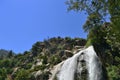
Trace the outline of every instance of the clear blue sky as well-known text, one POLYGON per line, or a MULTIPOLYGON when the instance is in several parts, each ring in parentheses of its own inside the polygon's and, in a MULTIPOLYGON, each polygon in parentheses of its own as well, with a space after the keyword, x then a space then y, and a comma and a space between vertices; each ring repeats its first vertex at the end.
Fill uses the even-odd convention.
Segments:
POLYGON ((60 36, 63 37, 67 36, 72 37, 77 37, 86 38, 86 33, 83 32, 82 26, 85 22, 86 18, 85 14, 79 13, 77 13, 73 11, 67 12, 67 7, 65 3, 66 0, 0 0, 0 48, 9 50, 13 50, 15 52, 23 52, 26 50, 30 50, 33 44, 37 41, 43 41, 43 40, 48 38, 60 36))

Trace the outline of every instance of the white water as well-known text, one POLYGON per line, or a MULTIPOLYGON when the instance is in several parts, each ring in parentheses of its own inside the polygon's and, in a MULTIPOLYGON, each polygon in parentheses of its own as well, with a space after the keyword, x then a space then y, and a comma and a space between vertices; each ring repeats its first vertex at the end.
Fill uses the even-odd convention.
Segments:
MULTIPOLYGON (((74 80, 75 78, 75 76, 74 76, 76 72, 80 74, 79 75, 83 74, 81 73, 83 69, 82 64, 81 64, 83 60, 85 61, 87 70, 88 72, 88 78, 86 79, 91 80, 102 80, 102 65, 99 59, 98 60, 98 56, 97 56, 95 51, 94 50, 93 46, 92 46, 88 47, 88 48, 81 51, 76 54, 72 57, 66 60, 62 66, 59 73, 57 75, 58 80, 74 80)), ((81 77, 80 75, 79 77, 81 77)))

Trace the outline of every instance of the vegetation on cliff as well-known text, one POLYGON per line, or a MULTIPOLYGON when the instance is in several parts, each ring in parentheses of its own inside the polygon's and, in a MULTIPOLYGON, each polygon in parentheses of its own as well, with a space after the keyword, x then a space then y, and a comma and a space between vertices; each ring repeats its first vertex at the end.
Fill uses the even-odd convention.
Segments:
MULTIPOLYGON (((2 59, 0 59, 0 80, 32 80, 48 80, 48 79, 50 76, 51 75, 50 70, 57 64, 71 56, 75 54, 72 53, 75 52, 77 49, 78 48, 85 46, 86 42, 86 40, 81 38, 73 38, 67 37, 63 38, 59 37, 55 37, 53 38, 47 39, 42 42, 37 42, 32 46, 31 50, 25 52, 20 54, 16 54, 11 51, 8 51, 4 50, 6 57, 2 57, 2 59)), ((2 54, 3 50, 2 49, 0 53, 2 54)))

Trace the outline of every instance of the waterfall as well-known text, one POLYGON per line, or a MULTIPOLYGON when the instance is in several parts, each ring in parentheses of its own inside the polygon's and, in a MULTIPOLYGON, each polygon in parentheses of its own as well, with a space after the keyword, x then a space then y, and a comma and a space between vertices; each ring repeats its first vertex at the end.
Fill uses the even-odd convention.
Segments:
POLYGON ((58 71, 60 72, 56 74, 57 78, 57 80, 85 80, 85 79, 90 80, 103 80, 102 73, 102 64, 99 59, 94 50, 93 46, 91 46, 87 48, 83 50, 82 50, 76 54, 72 57, 67 59, 63 64, 61 67, 60 71, 58 71), (83 74, 85 74, 83 73, 87 74, 86 78, 84 79, 81 79, 83 74), (75 78, 78 77, 78 79, 75 78))

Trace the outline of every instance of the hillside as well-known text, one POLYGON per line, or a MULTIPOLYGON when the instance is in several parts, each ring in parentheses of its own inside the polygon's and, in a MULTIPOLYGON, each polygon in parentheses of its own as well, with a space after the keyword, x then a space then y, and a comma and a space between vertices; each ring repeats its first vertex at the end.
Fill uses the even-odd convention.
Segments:
POLYGON ((8 56, 6 55, 10 52, 9 51, 2 49, 0 49, 0 58, 3 57, 8 56))
MULTIPOLYGON (((20 54, 16 54, 11 50, 12 51, 3 50, 5 49, 0 50, 1 57, 0 60, 0 80, 48 80, 52 77, 54 76, 54 69, 60 65, 62 65, 65 60, 77 54, 76 53, 87 46, 87 45, 85 44, 89 42, 89 38, 87 42, 85 39, 79 38, 73 38, 67 37, 63 38, 59 37, 52 37, 54 38, 47 39, 43 41, 39 41, 33 44, 31 49, 30 50, 20 54), (4 56, 4 57, 2 56, 3 54, 4 56)), ((94 38, 95 40, 93 41, 97 41, 95 44, 93 44, 95 51, 98 57, 102 63, 104 70, 103 77, 105 73, 108 77, 109 78, 105 80, 119 80, 120 78, 120 54, 118 48, 114 47, 111 50, 110 45, 104 43, 103 40, 98 43, 98 42, 96 38, 94 38)), ((85 70, 83 78, 85 80, 86 78, 85 76, 87 75, 85 70)), ((53 79, 51 80, 57 80, 55 79, 57 78, 53 79)), ((89 53, 90 52, 86 53, 89 54, 89 53)), ((75 79, 78 80, 80 79, 75 79)))
MULTIPOLYGON (((10 51, 8 56, 1 59, 0 60, 0 80, 32 80, 48 80, 48 78, 52 75, 50 71, 55 65, 68 58, 74 55, 78 49, 85 47, 86 41, 85 39, 77 38, 73 38, 67 37, 63 38, 59 37, 55 37, 53 38, 52 38, 45 40, 42 42, 39 41, 34 44, 33 45, 30 51, 25 51, 25 52, 21 54, 14 54, 10 51)), ((4 52, 2 53, 1 51, 1 55, 5 53, 4 52)))

